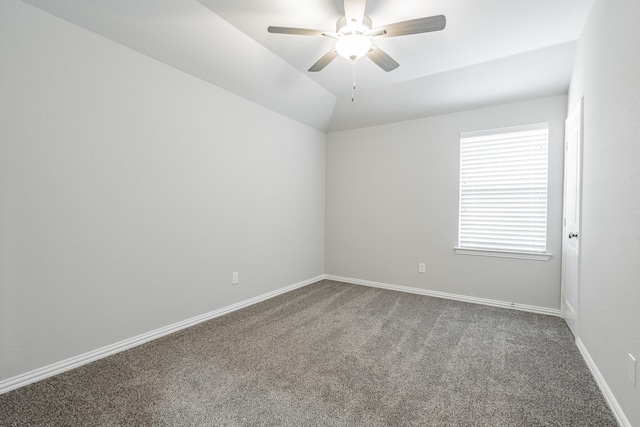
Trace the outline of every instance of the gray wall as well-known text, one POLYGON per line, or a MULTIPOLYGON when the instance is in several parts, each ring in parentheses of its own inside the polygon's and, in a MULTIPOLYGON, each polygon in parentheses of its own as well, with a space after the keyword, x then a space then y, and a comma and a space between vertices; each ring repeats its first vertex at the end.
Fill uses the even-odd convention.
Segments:
POLYGON ((509 302, 554 309, 559 309, 560 293, 560 240, 562 208, 562 172, 564 120, 566 116, 566 96, 558 96, 416 120, 328 134, 327 155, 326 273, 332 275, 509 302), (457 255, 453 250, 458 238, 459 170, 459 136, 462 132, 538 122, 550 122, 548 249, 554 256, 550 261, 540 261, 457 255), (426 262, 427 274, 418 274, 418 262, 426 262))
POLYGON ((627 378, 627 354, 632 353, 640 361, 640 211, 640 180, 638 176, 638 163, 640 159, 640 24, 640 2, 633 0, 608 1, 596 0, 579 42, 568 104, 570 108, 584 96, 583 186, 581 248, 581 280, 579 294, 579 337, 632 425, 640 426, 640 376, 636 378, 637 384, 634 388, 627 378))
POLYGON ((0 6, 0 118, 0 380, 74 356, 322 274, 324 266, 324 180, 325 135, 48 14, 18 1, 1 1, 0 6), (231 286, 231 273, 240 272, 240 285, 231 286))

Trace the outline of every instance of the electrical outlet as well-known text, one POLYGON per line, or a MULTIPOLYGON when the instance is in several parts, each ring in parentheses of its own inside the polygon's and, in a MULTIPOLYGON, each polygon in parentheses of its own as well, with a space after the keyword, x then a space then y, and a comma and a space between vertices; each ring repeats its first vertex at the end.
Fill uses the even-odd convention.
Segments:
POLYGON ((628 356, 629 357, 628 364, 628 377, 634 387, 636 384, 636 360, 633 355, 629 353, 628 356))
POLYGON ((232 284, 234 285, 239 283, 239 273, 237 272, 233 272, 232 277, 232 284))
POLYGON ((419 263, 419 273, 424 273, 422 274, 426 273, 426 264, 424 263, 419 263))

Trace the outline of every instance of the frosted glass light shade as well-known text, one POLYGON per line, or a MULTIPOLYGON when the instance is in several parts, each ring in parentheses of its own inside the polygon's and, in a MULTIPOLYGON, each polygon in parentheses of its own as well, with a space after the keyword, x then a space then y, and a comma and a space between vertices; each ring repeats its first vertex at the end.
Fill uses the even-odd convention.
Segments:
POLYGON ((335 48, 339 55, 345 58, 353 60, 357 59, 365 55, 369 50, 371 46, 371 42, 370 38, 359 34, 350 34, 344 36, 336 41, 335 48))

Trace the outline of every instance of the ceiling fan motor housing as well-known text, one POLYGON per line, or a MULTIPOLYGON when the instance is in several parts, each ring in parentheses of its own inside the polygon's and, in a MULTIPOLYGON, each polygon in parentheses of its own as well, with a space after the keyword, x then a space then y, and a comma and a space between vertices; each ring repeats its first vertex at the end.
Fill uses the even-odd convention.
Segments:
MULTIPOLYGON (((349 27, 349 24, 346 18, 346 17, 343 16, 338 19, 336 23, 336 33, 340 33, 341 31, 342 30, 349 27)), ((362 28, 362 32, 370 30, 372 27, 372 21, 370 17, 368 16, 364 16, 360 25, 361 26, 365 28, 362 28)))

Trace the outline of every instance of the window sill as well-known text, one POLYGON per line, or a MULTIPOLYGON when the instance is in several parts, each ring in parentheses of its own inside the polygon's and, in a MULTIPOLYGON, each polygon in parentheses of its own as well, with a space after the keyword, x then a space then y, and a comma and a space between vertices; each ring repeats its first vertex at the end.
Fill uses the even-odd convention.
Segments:
POLYGON ((503 251, 480 249, 457 248, 457 247, 453 249, 457 254, 462 255, 482 256, 495 257, 518 259, 525 259, 543 261, 548 261, 552 257, 552 253, 523 252, 515 252, 503 251))

